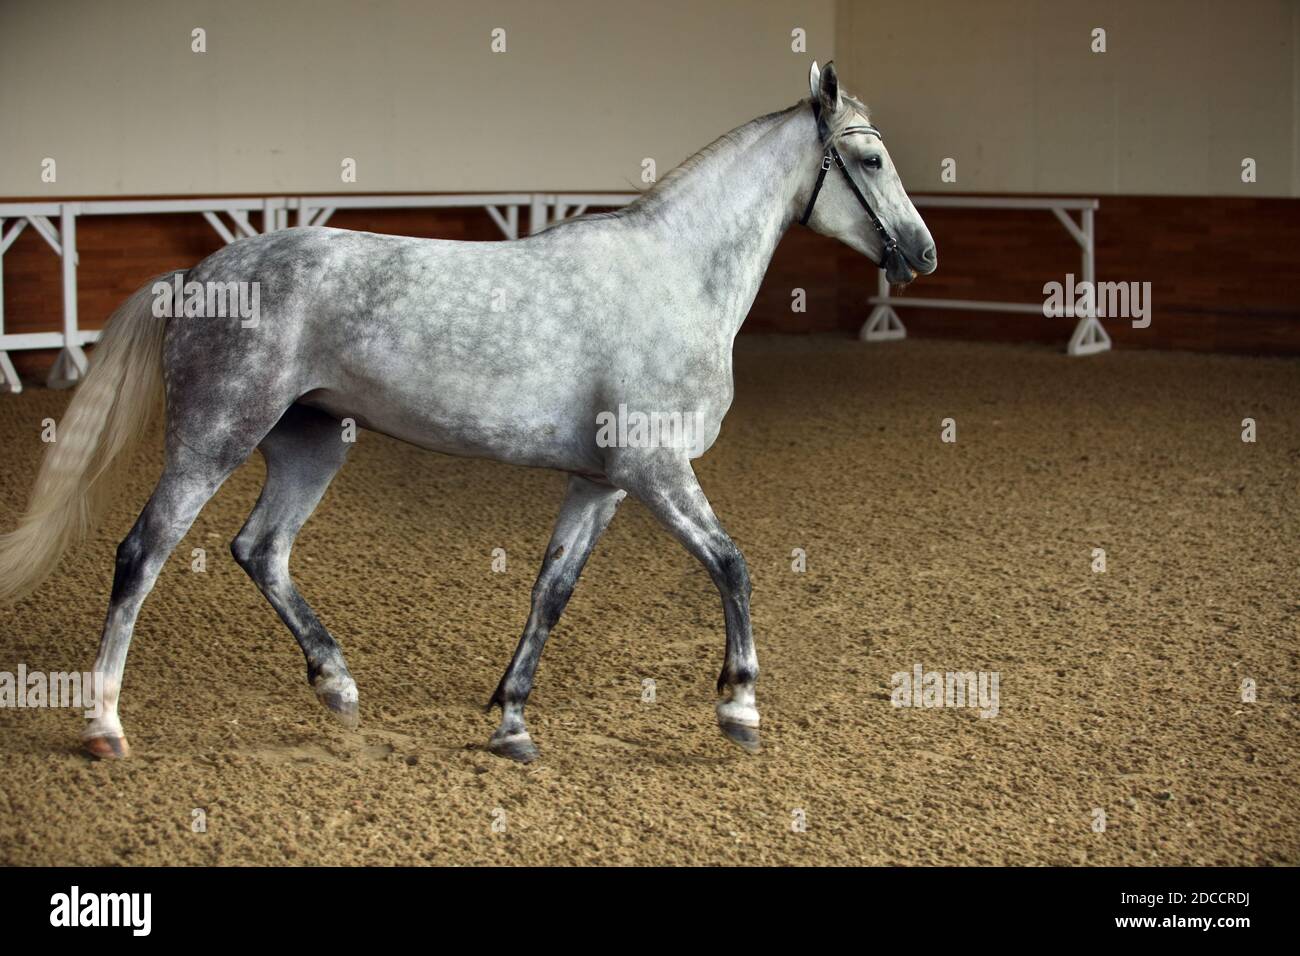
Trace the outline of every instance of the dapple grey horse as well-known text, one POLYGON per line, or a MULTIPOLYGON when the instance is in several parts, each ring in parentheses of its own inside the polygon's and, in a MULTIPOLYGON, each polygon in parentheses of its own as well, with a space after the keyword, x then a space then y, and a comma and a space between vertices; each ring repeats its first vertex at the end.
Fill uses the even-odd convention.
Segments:
POLYGON ((0 597, 19 597, 49 573, 65 548, 85 535, 111 489, 110 479, 165 392, 165 466, 158 484, 118 551, 110 604, 95 668, 105 676, 104 709, 82 734, 86 750, 102 759, 128 755, 118 704, 128 646, 138 612, 165 560, 222 482, 258 448, 266 458, 266 487, 232 546, 233 555, 278 612, 305 652, 309 683, 325 706, 351 726, 358 720, 358 691, 339 646, 298 592, 288 572, 291 544, 346 458, 345 420, 431 450, 563 471, 571 478, 533 593, 522 638, 488 705, 503 710, 489 749, 525 763, 538 755, 523 718, 540 655, 595 544, 627 493, 636 497, 707 570, 722 596, 727 638, 716 712, 723 735, 749 751, 758 749, 757 662, 751 630, 747 565, 706 500, 690 464, 712 444, 733 398, 732 346, 780 237, 796 219, 874 259, 896 284, 935 270, 935 247, 862 104, 840 90, 834 67, 812 65, 811 98, 721 136, 623 210, 563 222, 518 241, 475 243, 417 239, 326 228, 291 229, 236 241, 183 273, 185 288, 256 282, 261 308, 256 324, 227 316, 155 318, 158 295, 174 275, 140 289, 115 313, 42 465, 27 513, 0 543, 0 597), (599 439, 598 421, 613 410, 687 416, 700 424, 691 443, 599 439))

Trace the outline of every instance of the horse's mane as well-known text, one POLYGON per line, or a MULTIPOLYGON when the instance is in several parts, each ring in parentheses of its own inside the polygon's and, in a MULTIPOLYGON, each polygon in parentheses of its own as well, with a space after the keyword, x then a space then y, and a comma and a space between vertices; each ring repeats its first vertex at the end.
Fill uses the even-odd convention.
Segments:
POLYGON ((758 117, 722 135, 684 160, 656 182, 639 197, 632 205, 638 204, 654 196, 657 192, 671 187, 674 182, 683 177, 716 152, 727 146, 747 138, 746 134, 754 127, 791 112, 805 104, 802 103, 758 117))
MULTIPOLYGON (((737 142, 749 139, 753 127, 796 110, 809 108, 809 99, 805 98, 791 107, 760 116, 722 135, 687 158, 625 206, 610 211, 590 213, 550 223, 533 235, 557 228, 589 221, 621 218, 651 206, 671 189, 673 185, 716 152, 737 142)), ((851 108, 840 112, 842 118, 831 132, 833 138, 841 128, 855 121, 853 113, 861 113, 861 120, 868 121, 868 108, 859 100, 846 94, 841 94, 842 103, 851 108)))

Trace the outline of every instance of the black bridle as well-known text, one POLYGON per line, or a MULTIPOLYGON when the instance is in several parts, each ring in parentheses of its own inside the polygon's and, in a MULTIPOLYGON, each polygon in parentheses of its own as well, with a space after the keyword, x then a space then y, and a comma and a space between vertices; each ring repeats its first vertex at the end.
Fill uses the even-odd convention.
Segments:
MULTIPOLYGON (((900 254, 897 241, 888 231, 874 211, 870 203, 851 175, 828 133, 823 122, 819 102, 814 98, 812 105, 817 124, 819 137, 824 144, 825 151, 815 185, 800 221, 800 225, 807 225, 832 162, 838 167, 851 191, 870 219, 882 242, 882 250, 879 266, 886 269, 891 259, 900 254)), ((883 142, 882 134, 876 127, 869 125, 848 126, 839 132, 839 136, 858 134, 874 135, 883 142)))

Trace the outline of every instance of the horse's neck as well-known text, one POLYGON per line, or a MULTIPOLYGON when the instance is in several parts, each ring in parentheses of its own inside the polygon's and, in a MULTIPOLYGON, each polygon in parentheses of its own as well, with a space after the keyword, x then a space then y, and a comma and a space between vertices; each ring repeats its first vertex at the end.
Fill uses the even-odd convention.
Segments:
POLYGON ((646 199, 647 227, 661 231, 687 268, 700 272, 701 284, 729 335, 734 336, 749 310, 777 244, 798 213, 795 207, 807 187, 813 155, 817 150, 816 125, 806 105, 764 117, 738 129, 683 170, 667 179, 646 199))

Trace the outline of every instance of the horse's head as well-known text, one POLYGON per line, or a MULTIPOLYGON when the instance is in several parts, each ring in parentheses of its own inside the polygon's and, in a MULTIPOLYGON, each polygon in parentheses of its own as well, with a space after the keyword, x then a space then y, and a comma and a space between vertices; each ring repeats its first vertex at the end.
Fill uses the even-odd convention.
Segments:
POLYGON ((871 124, 864 105, 841 91, 833 63, 820 70, 814 61, 810 73, 811 101, 820 141, 816 148, 815 183, 810 191, 801 221, 816 231, 837 239, 874 260, 885 272, 891 284, 907 284, 918 274, 930 274, 938 267, 935 244, 925 224, 907 194, 878 129, 871 124))

